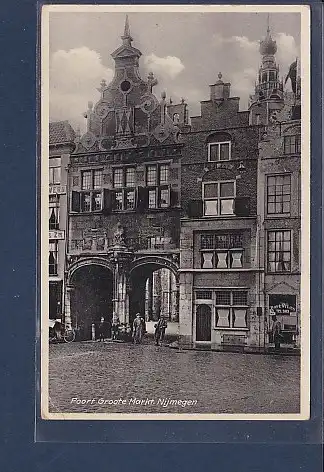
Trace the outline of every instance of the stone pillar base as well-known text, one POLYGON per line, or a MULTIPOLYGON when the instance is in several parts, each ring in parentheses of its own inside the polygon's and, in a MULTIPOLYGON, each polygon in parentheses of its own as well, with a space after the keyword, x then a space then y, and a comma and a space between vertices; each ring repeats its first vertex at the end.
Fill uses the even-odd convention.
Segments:
POLYGON ((180 335, 178 338, 178 343, 180 348, 187 349, 191 349, 194 347, 193 338, 191 335, 180 335))

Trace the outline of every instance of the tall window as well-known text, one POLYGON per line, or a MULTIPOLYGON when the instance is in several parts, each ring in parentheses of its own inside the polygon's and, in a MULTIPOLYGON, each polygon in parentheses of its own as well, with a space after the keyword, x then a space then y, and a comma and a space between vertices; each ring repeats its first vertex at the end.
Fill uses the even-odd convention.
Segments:
POLYGON ((201 268, 234 269, 243 267, 243 248, 242 233, 238 232, 232 232, 230 233, 210 233, 202 234, 200 242, 201 254, 201 268))
POLYGON ((301 135, 291 135, 289 136, 285 136, 284 139, 284 154, 299 154, 301 151, 301 135))
POLYGON ((268 176, 267 179, 267 214, 290 214, 291 186, 291 176, 283 174, 284 175, 268 176))
POLYGON ((247 291, 237 290, 217 290, 215 295, 216 295, 215 305, 216 309, 215 316, 215 327, 220 329, 229 328, 247 328, 247 309, 248 305, 247 300, 247 291))
POLYGON ((100 211, 102 208, 102 169, 98 170, 91 170, 83 171, 81 175, 81 211, 85 212, 100 211))
POLYGON ((49 275, 57 275, 58 255, 58 241, 56 240, 50 240, 49 243, 49 275))
POLYGON ((207 182, 203 183, 202 194, 203 194, 204 210, 204 215, 209 216, 234 215, 235 183, 234 181, 225 182, 227 181, 223 181, 221 182, 207 182))
POLYGON ((121 167, 113 169, 113 188, 115 189, 113 192, 113 210, 117 211, 130 210, 135 209, 135 167, 121 167))
POLYGON ((208 146, 208 160, 213 162, 216 161, 226 161, 231 159, 231 142, 229 141, 225 141, 223 142, 219 142, 209 143, 208 146))
POLYGON ((58 158, 50 158, 49 161, 49 184, 60 184, 61 182, 61 158, 56 157, 58 158))
POLYGON ((285 231, 281 230, 279 231, 269 231, 268 234, 267 260, 268 272, 287 272, 291 270, 291 230, 285 231))
POLYGON ((59 229, 59 196, 55 195, 50 195, 49 200, 49 228, 50 230, 54 230, 59 229))
POLYGON ((166 208, 170 206, 170 198, 169 175, 169 164, 156 164, 154 165, 148 165, 146 168, 146 185, 148 188, 148 205, 149 209, 162 208, 166 208))

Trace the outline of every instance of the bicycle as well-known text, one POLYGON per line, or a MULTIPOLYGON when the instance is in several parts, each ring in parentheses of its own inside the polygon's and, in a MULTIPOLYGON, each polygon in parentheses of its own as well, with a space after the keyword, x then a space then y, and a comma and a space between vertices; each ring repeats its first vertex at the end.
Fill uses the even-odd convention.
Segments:
POLYGON ((70 343, 74 341, 76 337, 76 334, 75 329, 60 325, 62 326, 55 328, 55 326, 49 328, 49 342, 52 343, 62 342, 63 341, 67 343, 70 343))

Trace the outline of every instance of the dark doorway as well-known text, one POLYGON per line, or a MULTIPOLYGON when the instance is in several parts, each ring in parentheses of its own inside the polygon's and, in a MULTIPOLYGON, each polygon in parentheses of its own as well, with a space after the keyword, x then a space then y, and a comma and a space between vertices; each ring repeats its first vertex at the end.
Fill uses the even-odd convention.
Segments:
POLYGON ((198 305, 196 311, 196 341, 211 341, 211 307, 208 305, 198 305))
POLYGON ((110 337, 113 306, 112 302, 113 296, 113 275, 110 270, 101 266, 93 265, 89 265, 78 269, 73 275, 71 280, 73 288, 71 295, 71 317, 73 327, 78 329, 80 339, 86 340, 91 338, 92 334, 92 323, 97 327, 102 316, 106 323, 106 337, 110 337))
POLYGON ((49 286, 49 318, 52 319, 56 319, 61 317, 62 305, 62 281, 54 282, 50 281, 49 286))
POLYGON ((137 312, 138 312, 144 317, 146 321, 157 321, 161 315, 166 319, 170 321, 178 321, 178 295, 175 275, 170 269, 162 267, 156 264, 152 264, 148 263, 135 269, 131 275, 130 307, 129 311, 130 315, 130 323, 132 323, 137 312))

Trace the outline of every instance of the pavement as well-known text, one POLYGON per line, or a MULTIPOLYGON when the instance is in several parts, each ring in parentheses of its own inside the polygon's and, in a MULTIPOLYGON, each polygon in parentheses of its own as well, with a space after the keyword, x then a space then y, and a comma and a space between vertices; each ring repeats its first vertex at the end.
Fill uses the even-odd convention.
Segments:
POLYGON ((171 349, 165 346, 155 347, 152 338, 148 335, 142 345, 108 342, 76 342, 68 344, 50 344, 49 349, 49 391, 51 412, 132 413, 264 413, 299 413, 300 358, 278 355, 269 356, 205 351, 187 351, 171 349))

